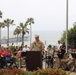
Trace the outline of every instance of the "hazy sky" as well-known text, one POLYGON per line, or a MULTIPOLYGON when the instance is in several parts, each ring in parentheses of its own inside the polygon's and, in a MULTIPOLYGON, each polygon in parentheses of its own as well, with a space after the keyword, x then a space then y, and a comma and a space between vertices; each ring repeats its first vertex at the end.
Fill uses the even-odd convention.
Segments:
MULTIPOLYGON (((1 21, 8 18, 15 20, 14 24, 15 23, 17 25, 19 25, 20 22, 24 22, 28 19, 27 18, 31 17, 34 18, 35 23, 36 24, 32 25, 33 30, 58 30, 56 31, 61 30, 65 30, 66 28, 66 0, 0 0, 0 9, 3 13, 3 18, 1 19, 0 20, 1 21)), ((73 27, 73 23, 76 22, 76 0, 69 0, 69 28, 72 27, 73 27)), ((12 26, 9 28, 13 30, 16 26, 13 26, 12 28, 12 26)))

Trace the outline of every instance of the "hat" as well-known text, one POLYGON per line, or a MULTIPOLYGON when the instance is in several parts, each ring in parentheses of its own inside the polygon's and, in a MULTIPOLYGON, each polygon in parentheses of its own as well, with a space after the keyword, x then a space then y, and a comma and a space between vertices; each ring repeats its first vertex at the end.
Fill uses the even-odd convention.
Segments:
POLYGON ((35 38, 39 37, 39 35, 35 35, 35 38))

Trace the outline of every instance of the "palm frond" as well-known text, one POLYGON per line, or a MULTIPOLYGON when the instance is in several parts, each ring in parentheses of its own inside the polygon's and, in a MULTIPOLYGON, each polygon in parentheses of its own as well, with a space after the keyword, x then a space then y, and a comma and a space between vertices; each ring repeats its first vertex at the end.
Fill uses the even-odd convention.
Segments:
POLYGON ((2 12, 0 10, 0 18, 2 18, 2 12))
POLYGON ((27 19, 29 25, 31 25, 31 23, 34 24, 34 19, 30 17, 30 18, 27 19))
POLYGON ((26 28, 28 24, 27 20, 24 25, 26 28))
POLYGON ((3 27, 1 28, 5 27, 4 23, 2 22, 0 22, 0 27, 3 27))
POLYGON ((13 34, 15 35, 19 35, 21 32, 22 31, 18 28, 15 29, 13 34))
POLYGON ((24 27, 22 22, 21 24, 20 22, 20 27, 23 28, 24 27))
POLYGON ((4 20, 4 23, 6 23, 6 20, 4 20))
POLYGON ((13 22, 14 24, 14 20, 9 21, 12 22, 10 23, 14 25, 13 22))
POLYGON ((29 35, 29 31, 25 31, 28 33, 29 35))
POLYGON ((2 18, 2 16, 0 14, 0 18, 2 18))
POLYGON ((21 27, 19 26, 17 26, 17 29, 21 27))
POLYGON ((27 28, 24 29, 25 34, 28 33, 29 35, 29 29, 27 28))
POLYGON ((12 25, 16 25, 12 23, 14 23, 14 20, 13 20, 6 18, 8 19, 4 20, 5 25, 7 26, 11 24, 12 25))

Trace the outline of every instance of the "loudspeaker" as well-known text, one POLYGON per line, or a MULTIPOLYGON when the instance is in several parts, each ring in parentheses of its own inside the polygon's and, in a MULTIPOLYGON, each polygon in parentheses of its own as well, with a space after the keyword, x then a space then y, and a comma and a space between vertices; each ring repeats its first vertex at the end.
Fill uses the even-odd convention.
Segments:
POLYGON ((30 51, 26 52, 26 66, 27 70, 31 71, 36 70, 39 68, 42 68, 42 56, 41 51, 30 51))

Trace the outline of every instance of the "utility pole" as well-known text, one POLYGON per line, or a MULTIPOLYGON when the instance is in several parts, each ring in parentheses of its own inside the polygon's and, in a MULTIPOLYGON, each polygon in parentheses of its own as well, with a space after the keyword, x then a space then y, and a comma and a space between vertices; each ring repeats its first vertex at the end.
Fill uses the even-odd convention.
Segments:
POLYGON ((66 0, 66 54, 68 50, 68 0, 66 0))

